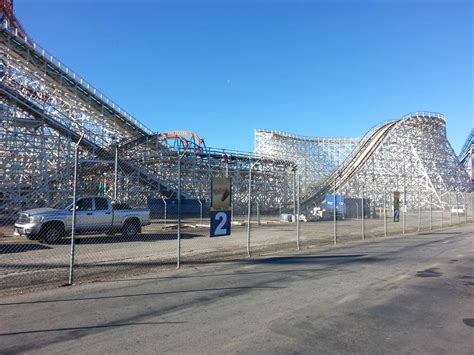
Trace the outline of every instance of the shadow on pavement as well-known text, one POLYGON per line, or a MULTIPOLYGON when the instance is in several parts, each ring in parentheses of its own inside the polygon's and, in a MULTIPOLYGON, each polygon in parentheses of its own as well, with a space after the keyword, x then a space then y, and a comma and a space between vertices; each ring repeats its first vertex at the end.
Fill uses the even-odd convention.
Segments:
POLYGON ((37 250, 53 249, 50 247, 45 245, 34 243, 10 243, 8 244, 0 244, 0 254, 4 254, 19 253, 37 250))
MULTIPOLYGON (((135 237, 125 237, 119 234, 112 236, 99 236, 95 235, 91 236, 83 235, 75 238, 78 244, 103 244, 118 243, 141 242, 147 242, 165 240, 177 240, 177 234, 143 233, 135 237)), ((191 239, 204 236, 199 234, 186 233, 182 233, 180 239, 191 239)), ((66 239, 59 242, 57 242, 63 244, 70 244, 70 239, 66 239)))
POLYGON ((118 324, 102 325, 90 326, 76 327, 58 328, 44 329, 24 331, 5 333, 0 333, 0 336, 9 336, 27 334, 40 333, 49 332, 72 331, 85 330, 94 329, 109 328, 120 327, 133 326, 154 325, 177 324, 181 324, 185 322, 138 322, 134 323, 128 323, 118 324))
MULTIPOLYGON (((90 236, 86 235, 76 236, 76 244, 86 245, 89 244, 111 244, 120 243, 143 242, 150 242, 164 240, 176 240, 178 235, 174 234, 143 233, 135 237, 125 237, 121 235, 113 235, 115 236, 105 235, 101 236, 95 235, 90 236)), ((41 250, 52 249, 51 246, 58 245, 70 245, 71 243, 70 238, 64 238, 53 243, 38 242, 12 243, 0 243, 0 254, 18 253, 36 250, 41 250)), ((201 237, 205 235, 187 233, 182 233, 181 239, 186 240, 201 237)))
POLYGON ((76 298, 60 299, 46 300, 30 301, 20 302, 6 303, 0 303, 0 306, 7 306, 27 304, 54 303, 61 302, 72 302, 93 300, 106 299, 114 299, 123 298, 138 297, 155 296, 175 294, 189 293, 206 292, 229 291, 241 291, 257 289, 268 289, 272 290, 276 289, 280 289, 283 287, 265 286, 250 286, 248 287, 235 287, 213 288, 196 289, 175 291, 165 291, 161 292, 141 293, 121 295, 104 296, 88 297, 76 298))
POLYGON ((461 232, 426 232, 422 233, 417 233, 417 235, 458 235, 463 233, 461 232))
MULTIPOLYGON (((259 264, 303 264, 319 262, 326 260, 343 260, 359 258, 366 256, 363 254, 351 254, 347 255, 335 255, 313 256, 303 256, 281 257, 272 257, 263 259, 258 261, 259 264)), ((368 259, 363 259, 366 261, 368 259)))

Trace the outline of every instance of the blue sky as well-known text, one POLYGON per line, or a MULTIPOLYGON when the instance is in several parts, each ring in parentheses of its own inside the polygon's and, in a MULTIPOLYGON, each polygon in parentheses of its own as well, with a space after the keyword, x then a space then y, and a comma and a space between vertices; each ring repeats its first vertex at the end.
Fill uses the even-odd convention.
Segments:
POLYGON ((16 14, 30 36, 154 131, 189 130, 204 138, 208 146, 247 151, 253 150, 253 128, 275 129, 308 136, 335 137, 360 137, 378 122, 398 118, 409 112, 424 110, 444 113, 447 117, 448 138, 458 154, 473 124, 473 25, 474 9, 471 1, 433 1, 423 0, 401 1, 227 1, 23 0, 15 0, 16 14))

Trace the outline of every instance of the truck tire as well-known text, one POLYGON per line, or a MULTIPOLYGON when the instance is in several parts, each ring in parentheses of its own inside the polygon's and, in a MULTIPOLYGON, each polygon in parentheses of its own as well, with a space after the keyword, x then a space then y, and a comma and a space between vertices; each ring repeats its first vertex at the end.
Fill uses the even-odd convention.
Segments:
POLYGON ((39 234, 35 234, 31 235, 26 235, 27 239, 32 240, 30 241, 35 241, 40 239, 41 237, 41 235, 39 234))
POLYGON ((58 223, 51 223, 53 224, 48 224, 44 226, 43 230, 41 232, 41 238, 40 236, 41 241, 43 241, 48 244, 52 244, 60 240, 65 234, 64 226, 58 223))
POLYGON ((132 218, 125 221, 123 226, 122 229, 122 236, 126 238, 130 238, 138 236, 141 232, 141 225, 140 221, 136 218, 132 218))

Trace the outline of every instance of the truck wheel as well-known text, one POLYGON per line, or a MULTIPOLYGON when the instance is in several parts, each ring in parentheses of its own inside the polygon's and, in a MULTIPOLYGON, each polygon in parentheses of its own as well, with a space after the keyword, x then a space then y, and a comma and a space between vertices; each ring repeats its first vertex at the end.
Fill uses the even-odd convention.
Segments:
POLYGON ((57 225, 52 225, 46 226, 44 232, 42 232, 41 240, 49 244, 51 244, 56 242, 60 240, 64 234, 64 229, 57 225))
POLYGON ((39 234, 35 234, 33 235, 26 235, 27 239, 34 241, 39 240, 41 236, 39 234))
POLYGON ((124 225, 122 229, 122 233, 123 237, 127 238, 136 237, 140 232, 141 234, 141 226, 139 221, 133 220, 129 220, 131 221, 125 221, 124 225))

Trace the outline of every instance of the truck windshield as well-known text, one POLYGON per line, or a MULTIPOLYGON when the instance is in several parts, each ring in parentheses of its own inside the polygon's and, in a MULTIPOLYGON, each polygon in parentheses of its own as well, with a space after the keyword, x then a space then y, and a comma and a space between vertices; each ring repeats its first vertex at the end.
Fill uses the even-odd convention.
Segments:
POLYGON ((58 209, 65 209, 73 203, 73 199, 72 198, 68 198, 59 202, 54 205, 53 204, 53 208, 58 209))

